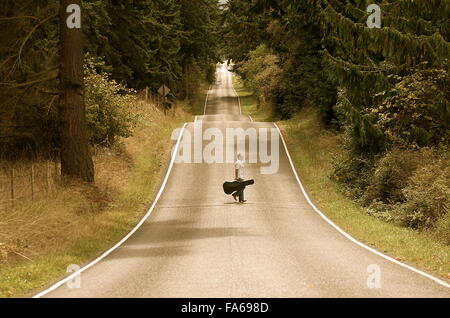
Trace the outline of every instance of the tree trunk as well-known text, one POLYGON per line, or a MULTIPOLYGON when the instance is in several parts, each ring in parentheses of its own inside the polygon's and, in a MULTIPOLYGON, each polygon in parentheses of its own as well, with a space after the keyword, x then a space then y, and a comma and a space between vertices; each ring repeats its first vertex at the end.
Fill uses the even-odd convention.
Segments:
POLYGON ((83 47, 83 34, 82 29, 77 27, 69 28, 67 20, 71 13, 66 12, 69 5, 78 5, 81 9, 81 0, 60 0, 60 10, 59 14, 60 28, 60 92, 59 115, 59 127, 61 146, 61 172, 63 176, 75 177, 87 182, 94 182, 94 168, 91 154, 89 146, 89 137, 86 120, 84 95, 83 74, 83 62, 84 58, 83 47))

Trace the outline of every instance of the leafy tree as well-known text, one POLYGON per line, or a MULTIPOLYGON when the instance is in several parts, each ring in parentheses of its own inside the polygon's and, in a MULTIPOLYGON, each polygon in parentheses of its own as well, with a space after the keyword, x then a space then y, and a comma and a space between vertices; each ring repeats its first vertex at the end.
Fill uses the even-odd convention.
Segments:
POLYGON ((104 68, 104 61, 98 60, 88 56, 84 68, 85 94, 87 113, 87 120, 91 135, 90 139, 92 144, 110 147, 116 144, 119 137, 127 138, 131 136, 138 118, 138 98, 135 91, 127 88, 113 80, 110 79, 111 74, 104 72, 97 72, 97 68, 104 68))
POLYGON ((274 55, 265 45, 261 45, 255 50, 250 52, 250 58, 239 66, 239 70, 247 86, 253 91, 256 96, 259 108, 261 102, 267 102, 272 103, 274 99, 273 93, 280 80, 281 74, 281 70, 278 65, 278 56, 274 55))

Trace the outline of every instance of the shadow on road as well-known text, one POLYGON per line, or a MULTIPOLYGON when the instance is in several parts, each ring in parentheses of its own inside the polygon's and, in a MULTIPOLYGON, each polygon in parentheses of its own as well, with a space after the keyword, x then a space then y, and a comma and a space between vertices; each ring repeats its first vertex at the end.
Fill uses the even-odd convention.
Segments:
POLYGON ((190 254, 189 247, 191 241, 199 240, 240 236, 251 236, 252 234, 240 228, 234 227, 199 227, 198 223, 174 220, 172 221, 154 221, 144 224, 138 232, 127 242, 120 248, 111 255, 111 259, 141 257, 176 257, 190 254))

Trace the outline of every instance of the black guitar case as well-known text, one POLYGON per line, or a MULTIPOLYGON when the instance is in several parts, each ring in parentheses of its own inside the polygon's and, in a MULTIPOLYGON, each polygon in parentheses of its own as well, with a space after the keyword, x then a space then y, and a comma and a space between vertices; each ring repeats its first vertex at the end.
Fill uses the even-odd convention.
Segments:
POLYGON ((223 185, 223 189, 225 193, 229 195, 237 191, 245 189, 246 186, 255 184, 253 179, 250 180, 242 181, 225 182, 223 185))

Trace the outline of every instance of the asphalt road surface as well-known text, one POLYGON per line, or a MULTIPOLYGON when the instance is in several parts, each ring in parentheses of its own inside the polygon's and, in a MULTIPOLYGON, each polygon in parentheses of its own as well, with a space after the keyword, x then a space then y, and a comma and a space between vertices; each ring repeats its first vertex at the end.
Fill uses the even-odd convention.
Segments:
MULTIPOLYGON (((103 259, 80 274, 81 288, 69 288, 66 283, 43 295, 47 297, 418 297, 450 297, 450 289, 409 269, 394 263, 356 244, 330 225, 311 207, 299 186, 282 143, 280 142, 279 171, 274 175, 261 175, 260 163, 246 164, 245 177, 255 179, 256 183, 245 190, 247 203, 239 204, 223 193, 221 186, 224 181, 232 181, 234 177, 233 163, 176 163, 171 170, 164 190, 150 216, 129 239, 103 259)), ((238 99, 232 86, 232 74, 222 65, 217 72, 217 83, 211 87, 206 106, 206 116, 197 116, 196 121, 202 121, 204 129, 214 127, 225 133, 225 128, 274 128, 274 123, 255 123, 247 116, 241 115, 238 99)), ((188 122, 185 129, 193 134, 194 124, 188 122)), ((232 147, 228 142, 223 147, 232 147)))

